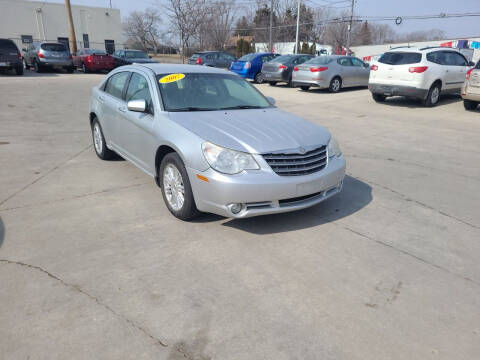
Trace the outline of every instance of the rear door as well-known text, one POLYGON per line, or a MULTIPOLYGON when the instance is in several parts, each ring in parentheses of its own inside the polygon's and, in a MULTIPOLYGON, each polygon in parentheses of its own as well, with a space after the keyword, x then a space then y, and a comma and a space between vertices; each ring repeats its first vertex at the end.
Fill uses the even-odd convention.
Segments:
POLYGON ((18 62, 18 49, 14 42, 10 40, 6 39, 0 39, 0 66, 9 66, 14 63, 18 62))
POLYGON ((149 174, 154 174, 155 170, 152 166, 154 166, 155 144, 155 138, 153 134, 154 116, 154 105, 152 99, 152 87, 148 79, 145 75, 138 72, 132 72, 125 94, 125 107, 120 112, 117 120, 118 124, 118 140, 122 149, 129 159, 149 174), (148 112, 144 113, 136 112, 128 110, 127 105, 130 100, 146 100, 148 112))
POLYGON ((119 121, 122 117, 126 105, 124 99, 124 91, 131 72, 125 71, 112 75, 108 80, 104 88, 104 93, 98 97, 101 104, 103 116, 101 120, 102 128, 106 139, 118 149, 122 150, 122 145, 118 133, 118 125, 119 121))

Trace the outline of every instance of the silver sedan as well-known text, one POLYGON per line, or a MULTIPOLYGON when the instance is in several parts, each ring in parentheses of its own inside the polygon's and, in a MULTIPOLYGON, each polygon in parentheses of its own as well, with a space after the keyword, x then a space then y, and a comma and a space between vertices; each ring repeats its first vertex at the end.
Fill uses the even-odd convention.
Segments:
POLYGON ((370 71, 369 65, 355 57, 345 56, 320 56, 294 68, 292 79, 294 86, 306 91, 311 87, 328 88, 330 92, 337 92, 346 87, 351 87, 368 86, 369 75, 370 71))
POLYGON ((223 216, 239 218, 297 210, 314 205, 336 194, 341 190, 345 173, 345 160, 336 142, 326 129, 276 108, 273 99, 264 97, 257 89, 235 74, 219 69, 187 65, 153 64, 137 64, 118 68, 111 72, 99 86, 93 88, 90 109, 90 122, 95 150, 99 158, 107 160, 118 154, 154 178, 161 189, 167 207, 174 216, 184 220, 192 218, 200 211, 215 213, 223 216))

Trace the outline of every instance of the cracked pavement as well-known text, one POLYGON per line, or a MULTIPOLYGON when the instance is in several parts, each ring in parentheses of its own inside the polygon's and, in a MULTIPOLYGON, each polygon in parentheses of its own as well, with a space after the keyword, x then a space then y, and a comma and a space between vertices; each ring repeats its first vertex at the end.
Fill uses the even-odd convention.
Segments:
POLYGON ((415 102, 398 98, 376 105, 366 89, 347 90, 337 95, 317 90, 306 93, 280 86, 257 85, 264 94, 275 98, 279 107, 328 127, 338 140, 347 158, 347 176, 342 193, 313 208, 293 213, 235 221, 208 214, 188 224, 171 217, 153 180, 125 161, 101 162, 92 151, 88 120, 89 91, 104 75, 47 73, 39 76, 28 70, 25 77, 0 76, 0 280, 0 357, 7 359, 233 359, 305 359, 422 359, 475 359, 480 351, 480 173, 480 111, 466 112, 458 98, 446 97, 437 108, 427 109, 415 102))

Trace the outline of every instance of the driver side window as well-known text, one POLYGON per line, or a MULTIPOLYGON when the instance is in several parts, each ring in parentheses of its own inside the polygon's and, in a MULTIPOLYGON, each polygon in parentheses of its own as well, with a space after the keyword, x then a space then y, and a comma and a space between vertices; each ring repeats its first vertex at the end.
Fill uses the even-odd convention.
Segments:
POLYGON ((151 112, 153 112, 153 106, 151 94, 149 88, 147 79, 143 76, 137 73, 133 72, 126 92, 126 101, 137 100, 145 100, 147 105, 147 109, 151 112))

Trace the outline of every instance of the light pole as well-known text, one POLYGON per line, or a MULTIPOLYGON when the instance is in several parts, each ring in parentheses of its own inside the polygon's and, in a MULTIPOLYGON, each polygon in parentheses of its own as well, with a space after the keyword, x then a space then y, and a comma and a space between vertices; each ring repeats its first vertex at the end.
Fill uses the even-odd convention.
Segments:
POLYGON ((65 0, 65 3, 67 15, 67 19, 69 24, 70 32, 71 52, 73 54, 77 52, 77 46, 75 32, 73 20, 71 11, 70 0, 65 0))
POLYGON ((350 19, 348 27, 347 38, 347 55, 349 55, 350 51, 351 33, 352 25, 353 21, 353 17, 355 0, 352 0, 351 5, 350 19))
POLYGON ((273 50, 272 34, 273 22, 273 0, 271 0, 270 5, 270 16, 269 33, 269 49, 271 53, 273 50))
POLYGON ((296 32, 296 39, 295 50, 295 54, 298 54, 299 40, 299 30, 300 12, 300 4, 301 0, 298 0, 297 7, 297 15, 296 32))

